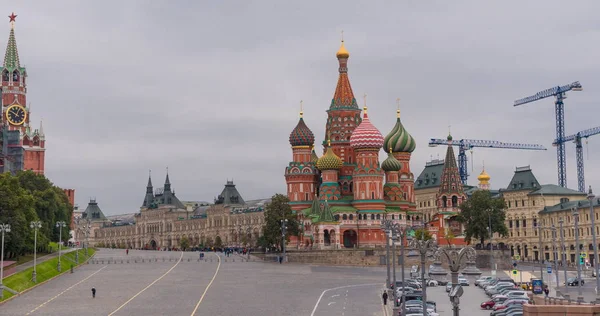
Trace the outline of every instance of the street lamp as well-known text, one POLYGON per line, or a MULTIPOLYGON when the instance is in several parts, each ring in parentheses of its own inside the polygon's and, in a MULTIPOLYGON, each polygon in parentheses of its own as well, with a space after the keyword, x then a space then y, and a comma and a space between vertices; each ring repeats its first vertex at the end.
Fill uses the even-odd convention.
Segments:
POLYGON ((564 268, 564 272, 565 288, 568 292, 568 286, 566 286, 567 276, 566 249, 564 241, 564 232, 563 227, 564 221, 562 217, 560 217, 558 222, 559 224, 560 235, 561 251, 561 261, 564 268))
MULTIPOLYGON (((396 277, 395 270, 396 272, 395 259, 395 242, 399 237, 401 245, 401 251, 400 255, 401 259, 400 266, 401 264, 401 278, 403 286, 402 297, 402 305, 401 316, 403 316, 406 314, 405 301, 405 295, 406 293, 404 288, 406 283, 405 282, 405 276, 404 255, 405 245, 404 245, 406 234, 407 226, 402 226, 398 223, 394 223, 392 226, 392 235, 393 245, 392 251, 394 260, 393 271, 394 287, 396 282, 396 277)), ((398 314, 396 307, 395 301, 394 304, 394 310, 393 308, 394 316, 398 314)), ((394 288, 394 297, 396 293, 394 288)))
POLYGON ((62 235, 62 230, 66 225, 65 221, 58 221, 57 223, 56 221, 56 226, 59 230, 59 246, 58 263, 57 268, 58 272, 61 272, 61 253, 62 235))
POLYGON ((359 226, 360 214, 358 209, 356 212, 357 217, 356 215, 357 232, 356 245, 356 249, 359 249, 359 236, 360 228, 359 226))
POLYGON ((575 206, 571 211, 574 218, 575 224, 575 232, 576 254, 577 273, 578 287, 578 301, 582 301, 583 299, 582 295, 581 280, 581 273, 580 256, 579 233, 579 214, 578 210, 575 206))
POLYGON ((554 272, 556 276, 556 287, 560 286, 559 282, 558 263, 557 264, 558 258, 558 253, 556 245, 557 230, 554 224, 553 223, 550 229, 552 233, 552 240, 553 250, 552 248, 553 254, 554 268, 554 272))
POLYGON ((425 240, 425 227, 423 224, 422 229, 423 227, 422 239, 416 239, 416 238, 412 240, 410 246, 418 250, 421 256, 421 277, 423 293, 423 314, 427 316, 427 303, 426 305, 427 299, 425 273, 425 265, 426 255, 430 252, 435 251, 436 247, 436 241, 433 239, 425 240))
MULTIPOLYGON (((458 283, 458 274, 462 260, 466 257, 468 261, 474 261, 477 255, 475 250, 471 247, 466 247, 458 249, 453 245, 450 247, 441 247, 436 250, 435 256, 439 258, 443 254, 447 258, 450 270, 451 270, 452 289, 450 292, 450 299, 453 306, 453 316, 459 316, 459 298, 463 293, 463 289, 458 283)), ((425 311, 423 315, 427 315, 425 311)))
POLYGON ((286 241, 286 236, 287 226, 288 220, 286 219, 282 219, 284 220, 281 220, 282 241, 283 259, 281 259, 285 262, 287 262, 286 259, 286 249, 285 245, 286 241))
POLYGON ((386 287, 390 285, 391 283, 391 288, 395 291, 395 282, 392 284, 391 281, 390 276, 390 263, 389 259, 390 255, 390 247, 389 243, 391 238, 392 238, 392 221, 388 219, 384 219, 381 223, 381 229, 384 231, 386 243, 386 268, 387 272, 386 287))
POLYGON ((599 272, 598 263, 599 265, 598 252, 598 246, 596 240, 596 234, 595 217, 593 205, 593 200, 595 196, 590 185, 589 190, 587 197, 590 203, 590 211, 592 238, 593 243, 594 259, 594 269, 596 277, 596 289, 600 289, 600 279, 598 274, 599 272))
POLYGON ((543 285, 543 265, 544 259, 543 259, 545 252, 543 251, 542 244, 542 230, 544 227, 538 221, 537 225, 538 231, 539 243, 538 248, 539 246, 538 253, 538 259, 540 266, 540 278, 543 285))
POLYGON ((42 227, 42 222, 40 221, 31 221, 30 226, 34 231, 34 264, 33 268, 32 281, 37 284, 37 273, 36 269, 37 261, 37 234, 38 230, 42 227))
POLYGON ((0 265, 0 299, 3 299, 3 296, 4 286, 2 281, 3 277, 3 269, 4 249, 4 237, 5 233, 9 233, 11 229, 9 224, 4 224, 0 223, 1 243, 0 265))

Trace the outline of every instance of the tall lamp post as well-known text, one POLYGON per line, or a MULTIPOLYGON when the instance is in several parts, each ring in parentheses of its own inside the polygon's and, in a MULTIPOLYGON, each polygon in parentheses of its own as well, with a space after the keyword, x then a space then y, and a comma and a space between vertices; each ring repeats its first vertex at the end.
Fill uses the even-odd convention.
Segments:
POLYGON ((542 231, 544 227, 539 222, 537 223, 538 227, 538 233, 539 243, 538 248, 539 246, 538 253, 538 259, 540 266, 540 278, 543 284, 544 281, 543 276, 543 272, 544 252, 542 246, 542 231))
POLYGON ((33 268, 32 281, 37 284, 37 273, 36 269, 37 261, 37 234, 38 230, 42 227, 42 222, 40 221, 31 221, 30 226, 34 231, 34 264, 33 268))
POLYGON ((357 233, 356 244, 356 248, 359 249, 359 233, 360 231, 359 222, 361 215, 359 212, 359 210, 357 210, 356 213, 357 217, 356 215, 357 233))
MULTIPOLYGON (((600 262, 598 256, 598 245, 596 241, 596 234, 595 217, 593 204, 593 200, 595 196, 590 185, 589 190, 587 197, 590 203, 590 212, 592 237, 594 256, 594 269, 596 277, 596 294, 600 286, 600 277, 598 276, 599 270, 598 266, 600 262)), ((597 301, 600 300, 600 298, 597 298, 597 301)))
POLYGON ((576 258, 577 270, 578 290, 578 301, 582 301, 583 297, 582 298, 581 277, 580 252, 579 237, 579 214, 578 210, 575 206, 573 209, 572 207, 572 214, 574 218, 575 224, 575 232, 576 254, 576 258))
POLYGON ((56 221, 56 226, 59 230, 59 240, 58 247, 59 245, 58 263, 57 268, 58 272, 61 272, 61 254, 62 236, 62 231, 63 229, 66 225, 65 221, 58 221, 57 223, 56 221))
POLYGON ((561 261, 564 268, 563 271, 564 272, 565 288, 568 292, 568 286, 566 285, 567 277, 567 268, 566 257, 567 257, 566 253, 566 249, 564 241, 564 232, 563 227, 564 221, 562 217, 560 217, 558 222, 559 224, 560 237, 561 249, 561 261))
POLYGON ((413 239, 410 246, 416 249, 420 253, 421 257, 421 279, 422 283, 423 295, 422 294, 424 304, 423 305, 423 314, 427 316, 427 303, 426 305, 427 299, 425 273, 425 263, 426 257, 429 252, 435 251, 436 243, 434 239, 425 240, 425 227, 423 224, 422 228, 423 230, 422 239, 413 239))
POLYGON ((282 257, 283 262, 286 262, 286 245, 285 247, 286 241, 286 233, 288 220, 287 219, 283 219, 282 221, 281 219, 281 227, 282 237, 282 241, 283 259, 282 257))
MULTIPOLYGON (((560 286, 559 282, 558 263, 558 253, 556 245, 557 230, 554 224, 553 223, 550 229, 552 233, 552 240, 553 250, 552 248, 553 254, 554 267, 554 271, 556 278, 556 287, 560 286)), ((549 278, 550 280, 550 275, 549 278)))
MULTIPOLYGON (((401 279, 404 288, 405 285, 405 265, 404 258, 405 242, 406 232, 407 226, 402 226, 398 223, 394 223, 392 227, 392 234, 394 242, 399 239, 401 246, 401 250, 400 254, 401 262, 399 262, 401 266, 401 279)), ((406 314, 406 307, 403 303, 400 315, 405 316, 406 314)), ((406 302, 405 301, 405 297, 406 293, 403 287, 402 296, 402 303, 406 302)), ((393 269, 393 273, 394 285, 396 278, 396 273, 395 275, 396 268, 394 264, 393 269)), ((396 304, 394 304, 395 309, 394 307, 393 312, 396 316, 398 313, 396 304)), ((393 252, 393 258, 396 258, 395 251, 395 245, 394 243, 393 252)))
POLYGON ((3 299, 3 296, 4 286, 2 281, 3 277, 3 269, 4 249, 4 237, 5 233, 9 233, 10 231, 10 225, 8 224, 4 224, 0 223, 1 243, 0 265, 0 299, 3 299))
POLYGON ((458 250, 453 244, 452 247, 442 247, 438 248, 436 252, 436 256, 444 255, 447 259, 451 273, 452 285, 453 287, 449 294, 451 302, 453 306, 453 316, 459 316, 459 298, 463 293, 463 289, 458 283, 458 274, 462 261, 465 257, 469 260, 475 260, 476 256, 476 251, 471 247, 465 247, 458 250))
POLYGON ((381 229, 384 231, 386 243, 386 265, 387 275, 386 284, 386 288, 391 285, 391 289, 394 290, 394 297, 395 295, 395 282, 391 284, 390 273, 390 246, 389 244, 392 237, 392 230, 391 232, 392 221, 387 219, 383 219, 381 223, 381 229))

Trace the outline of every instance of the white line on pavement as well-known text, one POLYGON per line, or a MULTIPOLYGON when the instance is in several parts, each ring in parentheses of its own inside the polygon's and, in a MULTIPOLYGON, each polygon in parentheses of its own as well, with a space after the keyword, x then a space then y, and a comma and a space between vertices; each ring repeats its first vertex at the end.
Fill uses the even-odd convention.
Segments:
POLYGON ((329 305, 327 306, 329 306, 336 303, 337 302, 331 302, 327 304, 329 305))
POLYGON ((108 266, 104 266, 87 277, 76 283, 58 294, 45 302, 41 304, 34 309, 27 313, 26 315, 29 315, 33 313, 37 310, 60 296, 74 287, 82 283, 90 278, 108 266))
POLYGON ((343 286, 327 289, 322 292, 317 301, 311 314, 311 316, 314 316, 320 302, 325 293, 332 290, 336 290, 346 288, 358 287, 363 286, 370 286, 377 285, 381 286, 381 283, 371 283, 367 284, 360 284, 343 286))
POLYGON ((220 256, 217 255, 218 260, 218 264, 217 268, 213 277, 205 289, 201 297, 195 307, 191 315, 192 316, 196 313, 197 310, 204 298, 208 290, 214 281, 215 280, 220 268, 221 261, 220 256))
POLYGON ((164 277, 174 269, 181 261, 183 256, 183 252, 181 252, 181 255, 177 263, 161 276, 155 280, 150 284, 136 294, 120 306, 115 310, 107 316, 111 316, 117 312, 142 293, 153 285, 164 277))

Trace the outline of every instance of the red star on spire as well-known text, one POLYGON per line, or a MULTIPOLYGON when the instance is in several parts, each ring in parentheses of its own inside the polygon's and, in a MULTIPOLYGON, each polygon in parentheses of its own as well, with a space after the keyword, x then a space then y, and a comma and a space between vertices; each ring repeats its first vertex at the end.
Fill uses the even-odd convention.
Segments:
POLYGON ((9 16, 8 16, 10 20, 9 22, 15 22, 15 20, 17 16, 17 15, 14 14, 14 12, 9 16))

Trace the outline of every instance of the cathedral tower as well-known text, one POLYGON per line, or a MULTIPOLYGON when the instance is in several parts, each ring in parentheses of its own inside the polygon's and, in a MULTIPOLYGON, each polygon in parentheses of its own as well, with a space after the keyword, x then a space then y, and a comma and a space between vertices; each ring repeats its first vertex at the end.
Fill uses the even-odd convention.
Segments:
POLYGON ((363 120, 351 135, 350 144, 354 152, 356 165, 352 173, 354 197, 353 206, 359 210, 385 210, 385 205, 383 202, 383 182, 384 174, 379 165, 379 152, 384 142, 384 138, 376 127, 372 125, 368 117, 367 108, 365 103, 363 120))
POLYGON ((447 138, 448 142, 448 146, 443 170, 442 171, 441 182, 437 196, 438 209, 442 212, 451 212, 456 213, 459 211, 459 207, 466 199, 466 195, 460 178, 452 143, 452 136, 449 134, 447 138))
POLYGON ((327 151, 322 157, 318 159, 316 166, 321 172, 322 183, 321 183, 319 191, 319 198, 322 200, 339 200, 341 197, 341 193, 339 183, 339 171, 343 165, 342 159, 336 155, 332 149, 330 140, 328 140, 327 151))
POLYGON ((479 181, 478 188, 482 190, 490 190, 490 185, 489 181, 491 178, 487 172, 485 170, 485 166, 482 171, 478 177, 477 178, 479 181))
POLYGON ((345 196, 351 196, 353 187, 352 182, 352 175, 354 168, 354 156, 352 147, 350 145, 350 138, 355 128, 361 123, 360 110, 358 106, 351 87, 348 75, 348 65, 349 53, 346 49, 342 40, 341 46, 336 55, 339 66, 338 70, 339 74, 335 91, 329 108, 327 111, 328 116, 326 126, 325 138, 323 145, 327 145, 327 140, 330 139, 333 152, 342 159, 344 165, 341 169, 339 175, 341 194, 345 196))
POLYGON ((2 149, 3 155, 7 156, 0 166, 3 172, 15 172, 21 170, 31 170, 40 174, 44 174, 45 164, 45 136, 41 122, 39 129, 32 129, 30 123, 31 113, 26 101, 27 85, 27 70, 21 66, 15 36, 15 20, 17 16, 13 13, 9 16, 11 25, 6 51, 1 72, 2 102, 2 139, 3 145, 2 149))
POLYGON ((314 151, 314 144, 315 138, 313 133, 308 127, 304 121, 303 116, 303 112, 301 109, 299 121, 296 126, 292 131, 289 137, 289 141, 292 148, 292 160, 286 168, 285 175, 287 187, 287 193, 292 209, 296 211, 309 207, 318 189, 318 171, 316 168, 317 157, 314 151))

